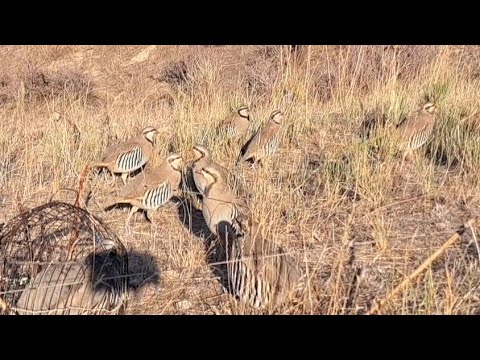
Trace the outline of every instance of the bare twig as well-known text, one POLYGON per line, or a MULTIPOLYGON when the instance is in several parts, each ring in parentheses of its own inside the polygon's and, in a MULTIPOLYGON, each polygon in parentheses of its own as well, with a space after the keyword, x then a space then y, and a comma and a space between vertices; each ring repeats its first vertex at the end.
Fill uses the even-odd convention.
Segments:
POLYGON ((87 177, 88 173, 90 169, 90 165, 88 163, 84 168, 80 176, 78 194, 77 192, 77 197, 75 202, 75 206, 78 207, 80 206, 80 200, 82 199, 85 189, 85 181, 87 177))
POLYGON ((48 201, 48 202, 52 202, 53 201, 55 196, 59 193, 63 191, 66 191, 75 192, 77 195, 78 198, 78 191, 74 189, 68 188, 60 188, 52 194, 48 201))
POLYGON ((471 230, 473 239, 476 247, 477 253, 478 257, 479 255, 479 261, 480 259, 480 248, 476 234, 475 229, 471 226, 469 226, 471 230))
MULTIPOLYGON (((400 292, 416 277, 424 270, 429 266, 447 250, 451 246, 460 239, 460 235, 456 233, 448 239, 443 245, 428 258, 414 271, 408 276, 397 286, 393 290, 388 293, 386 297, 380 301, 376 302, 367 314, 372 315, 370 314, 380 313, 380 309, 391 299, 400 292)), ((469 220, 466 225, 471 228, 473 228, 474 220, 469 220)))
MULTIPOLYGON (((82 208, 80 205, 80 201, 83 196, 85 185, 85 181, 89 172, 90 168, 89 164, 86 164, 80 176, 79 187, 74 205, 76 207, 82 208)), ((69 242, 68 248, 69 248, 68 252, 67 259, 71 259, 73 255, 74 247, 76 243, 79 233, 80 219, 78 216, 77 220, 69 242)))

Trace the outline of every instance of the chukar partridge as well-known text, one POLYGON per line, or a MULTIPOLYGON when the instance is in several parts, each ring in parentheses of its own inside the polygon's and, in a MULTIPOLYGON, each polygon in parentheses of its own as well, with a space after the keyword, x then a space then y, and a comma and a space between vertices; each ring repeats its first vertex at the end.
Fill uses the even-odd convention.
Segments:
POLYGON ((257 132, 247 146, 243 155, 238 162, 242 162, 253 158, 255 162, 259 162, 264 158, 273 154, 278 148, 280 140, 280 125, 283 118, 283 113, 278 110, 272 112, 266 125, 257 132))
POLYGON ((237 109, 236 113, 229 116, 221 123, 220 127, 228 138, 237 138, 247 132, 251 124, 250 119, 250 113, 249 109, 245 104, 237 109))
POLYGON ((417 111, 405 119, 396 129, 400 147, 406 154, 422 146, 430 140, 433 130, 435 122, 435 118, 434 114, 435 110, 435 105, 427 101, 419 111, 417 111))
POLYGON ((204 177, 206 181, 206 186, 202 202, 202 211, 206 224, 212 233, 224 239, 231 233, 231 225, 244 206, 244 204, 229 188, 221 172, 214 166, 208 165, 196 170, 196 173, 204 177))
POLYGON ((137 170, 147 163, 153 152, 158 132, 156 128, 150 126, 143 129, 139 135, 126 141, 126 142, 108 147, 100 162, 91 163, 91 167, 104 167, 114 174, 120 173, 123 184, 125 185, 129 173, 137 170))
MULTIPOLYGON (((103 208, 107 209, 116 204, 122 203, 132 205, 131 209, 125 223, 128 232, 131 216, 140 209, 153 212, 170 200, 176 190, 177 191, 181 181, 181 174, 182 158, 177 154, 170 154, 161 165, 145 172, 144 174, 138 177, 120 190, 120 193, 103 208)), ((148 214, 146 218, 150 220, 148 214)))
POLYGON ((226 180, 228 173, 227 169, 220 165, 215 162, 211 157, 209 149, 205 146, 198 144, 193 147, 193 151, 196 157, 194 161, 193 169, 193 178, 196 186, 202 197, 204 194, 207 182, 206 178, 198 171, 202 168, 208 166, 215 169, 220 173, 222 178, 226 180))
POLYGON ((119 277, 121 264, 115 258, 115 254, 98 253, 87 257, 83 263, 49 264, 36 275, 21 295, 14 308, 18 314, 76 315, 89 314, 120 314, 124 312, 126 304, 125 295, 127 291, 124 281, 119 277))
POLYGON ((231 292, 242 301, 256 308, 275 307, 288 300, 299 298, 305 287, 305 276, 300 272, 293 259, 280 248, 275 248, 264 239, 257 223, 240 214, 234 221, 233 226, 235 234, 227 248, 227 266, 229 287, 231 292))

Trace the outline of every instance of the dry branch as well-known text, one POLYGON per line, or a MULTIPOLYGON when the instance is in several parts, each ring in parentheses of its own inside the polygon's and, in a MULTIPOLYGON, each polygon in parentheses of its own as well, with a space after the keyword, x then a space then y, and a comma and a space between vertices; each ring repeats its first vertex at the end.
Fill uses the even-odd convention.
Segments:
POLYGON ((80 176, 78 193, 77 196, 76 200, 74 205, 77 207, 80 207, 80 201, 82 198, 84 193, 85 185, 85 181, 87 177, 88 173, 90 169, 90 165, 88 163, 84 168, 80 176))
MULTIPOLYGON (((374 306, 371 308, 367 314, 370 315, 377 313, 380 313, 380 309, 390 300, 396 295, 402 291, 409 283, 428 267, 438 258, 451 246, 458 240, 460 239, 460 235, 456 233, 448 239, 439 249, 428 258, 414 271, 409 275, 384 298, 380 301, 375 302, 374 306)), ((474 224, 474 220, 470 220, 466 223, 466 227, 473 228, 474 224)))

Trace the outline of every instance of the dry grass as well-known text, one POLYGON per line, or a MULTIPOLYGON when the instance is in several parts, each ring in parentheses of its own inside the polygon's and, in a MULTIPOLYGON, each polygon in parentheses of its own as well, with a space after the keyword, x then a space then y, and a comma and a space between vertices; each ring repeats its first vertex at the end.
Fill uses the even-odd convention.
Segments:
MULTIPOLYGON (((85 163, 98 159, 107 145, 134 135, 145 125, 155 125, 161 130, 156 154, 149 166, 157 164, 170 150, 186 154, 197 141, 210 147, 215 158, 229 169, 237 171, 240 181, 237 191, 246 198, 254 215, 268 226, 271 238, 300 260, 320 292, 320 304, 305 303, 276 310, 280 313, 358 314, 367 312, 376 299, 382 299, 434 252, 468 219, 476 216, 479 208, 480 120, 476 103, 480 95, 478 47, 440 46, 311 46, 295 57, 283 46, 158 46, 139 56, 144 46, 4 46, 0 50, 0 222, 6 221, 18 212, 17 198, 28 208, 42 203, 61 188, 76 187, 85 163), (273 109, 280 108, 286 113, 281 148, 263 169, 233 168, 242 142, 230 144, 216 136, 216 126, 233 108, 246 102, 251 105, 255 128, 259 128, 273 109), (434 139, 403 165, 388 137, 389 131, 426 98, 435 100, 439 110, 434 139), (81 133, 77 145, 72 145, 74 124, 81 133), (58 122, 52 120, 54 110, 64 115, 58 122)), ((98 205, 113 189, 108 186, 109 176, 100 175, 91 177, 92 200, 87 207, 116 231, 128 249, 149 254, 159 272, 160 282, 131 297, 129 313, 192 314, 228 314, 257 313, 223 293, 222 288, 208 264, 201 213, 185 200, 181 206, 170 204, 156 212, 154 229, 139 213, 132 221, 133 237, 125 236, 123 225, 127 212, 117 209, 104 213, 98 205)), ((383 306, 384 314, 471 314, 480 312, 480 267, 475 238, 464 237, 411 283, 400 294, 383 306)), ((66 197, 73 203, 74 195, 60 193, 56 198, 66 197)))

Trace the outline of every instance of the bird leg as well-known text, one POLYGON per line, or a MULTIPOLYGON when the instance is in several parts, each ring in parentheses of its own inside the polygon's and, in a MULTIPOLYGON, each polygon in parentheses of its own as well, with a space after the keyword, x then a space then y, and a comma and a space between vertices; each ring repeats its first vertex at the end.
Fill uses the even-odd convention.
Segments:
POLYGON ((409 162, 409 159, 411 152, 410 150, 405 150, 403 155, 401 164, 400 165, 400 169, 404 169, 405 164, 409 162))
POLYGON ((138 207, 134 206, 133 205, 126 219, 125 225, 125 229, 126 233, 130 236, 132 235, 131 226, 130 228, 130 223, 131 217, 132 217, 134 213, 138 211, 138 207))
POLYGON ((116 184, 116 177, 114 173, 110 173, 111 175, 111 181, 107 184, 112 187, 113 186, 116 184))
POLYGON ((257 167, 258 166, 263 169, 264 167, 262 160, 257 160, 255 159, 252 163, 251 167, 252 169, 256 169, 257 167))
POLYGON ((127 183, 128 173, 123 173, 121 176, 121 180, 122 180, 124 187, 127 183))
POLYGON ((154 229, 155 231, 157 230, 157 226, 152 220, 153 217, 157 210, 158 209, 152 209, 150 210, 145 210, 144 215, 145 213, 145 218, 149 221, 151 225, 154 229))
POLYGON ((145 213, 145 217, 152 225, 153 223, 152 218, 155 213, 157 209, 153 209, 149 210, 145 210, 144 215, 145 213))

